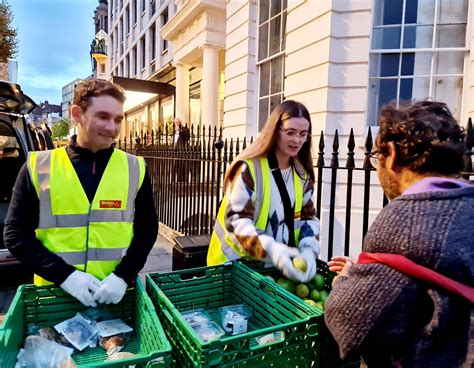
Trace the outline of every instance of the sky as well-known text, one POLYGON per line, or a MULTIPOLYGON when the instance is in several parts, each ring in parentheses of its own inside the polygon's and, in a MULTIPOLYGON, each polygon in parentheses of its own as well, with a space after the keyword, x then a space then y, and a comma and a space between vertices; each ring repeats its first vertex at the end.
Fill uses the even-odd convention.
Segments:
POLYGON ((90 58, 90 45, 94 36, 94 26, 92 17, 98 4, 98 0, 7 0, 11 7, 13 15, 13 25, 18 31, 19 51, 16 58, 18 65, 18 81, 24 93, 28 95, 37 103, 47 101, 54 104, 61 104, 62 96, 62 87, 77 78, 83 78, 92 74, 90 58))

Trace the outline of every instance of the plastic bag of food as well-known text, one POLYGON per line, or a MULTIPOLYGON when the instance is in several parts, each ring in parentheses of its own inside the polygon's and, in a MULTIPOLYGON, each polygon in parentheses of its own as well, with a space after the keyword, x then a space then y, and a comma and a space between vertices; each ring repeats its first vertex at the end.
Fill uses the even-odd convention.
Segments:
POLYGON ((118 352, 110 355, 106 360, 107 361, 114 361, 129 358, 135 357, 137 355, 129 352, 118 352))
POLYGON ((221 316, 222 326, 226 332, 232 335, 235 335, 247 332, 248 326, 248 320, 252 314, 251 310, 245 305, 241 304, 225 306, 218 309, 221 316))
POLYGON ((55 329, 60 333, 77 349, 81 351, 88 346, 95 346, 97 341, 98 333, 98 329, 93 325, 78 312, 74 317, 55 325, 55 329))
POLYGON ((112 319, 114 320, 109 320, 98 322, 96 325, 100 337, 107 337, 121 334, 126 333, 133 331, 133 328, 127 325, 123 320, 119 319, 112 319))
POLYGON ((130 339, 130 335, 128 334, 122 334, 113 336, 105 337, 100 337, 99 341, 99 345, 106 350, 106 351, 109 356, 113 354, 115 354, 121 351, 128 342, 130 339))
POLYGON ((191 326, 212 321, 212 320, 209 315, 204 309, 200 308, 199 309, 195 309, 182 312, 181 313, 182 316, 189 325, 191 326))
POLYGON ((89 320, 95 322, 99 322, 108 320, 112 320, 114 318, 110 311, 106 307, 102 306, 98 306, 100 307, 93 307, 89 308, 83 312, 82 313, 83 317, 84 317, 89 320))
POLYGON ((51 368, 72 368, 76 366, 71 357, 74 350, 40 336, 35 335, 26 337, 24 348, 20 350, 17 359, 16 368, 20 368, 24 367, 31 368, 42 368, 46 367, 51 368))
POLYGON ((39 329, 36 334, 37 335, 45 338, 51 341, 54 341, 60 344, 69 348, 73 348, 73 347, 65 337, 61 335, 51 327, 46 327, 39 329))
POLYGON ((199 324, 195 324, 191 326, 195 332, 202 341, 206 343, 217 339, 225 334, 225 332, 216 322, 212 321, 206 321, 208 322, 203 322, 199 324))

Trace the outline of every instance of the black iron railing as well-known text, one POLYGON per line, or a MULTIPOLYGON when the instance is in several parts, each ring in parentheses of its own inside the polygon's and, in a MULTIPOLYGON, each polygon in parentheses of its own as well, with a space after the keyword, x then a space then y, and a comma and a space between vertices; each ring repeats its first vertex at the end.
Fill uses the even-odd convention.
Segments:
MULTIPOLYGON (((155 203, 160 221, 165 224, 187 235, 209 234, 212 230, 223 194, 222 182, 224 173, 231 162, 247 145, 247 139, 222 138, 222 129, 192 126, 179 132, 171 131, 145 133, 117 141, 117 147, 145 157, 152 181, 155 203)), ((369 127, 363 150, 356 149, 355 136, 353 130, 343 139, 347 141, 347 148, 342 153, 339 142, 340 138, 337 129, 332 136, 326 136, 323 132, 312 138, 319 142, 315 171, 316 178, 315 189, 315 203, 318 216, 321 220, 321 229, 322 243, 327 259, 336 253, 349 255, 352 247, 360 247, 368 229, 371 218, 388 202, 378 184, 375 172, 370 163, 369 156, 373 147, 372 133, 369 127), (330 162, 326 163, 326 147, 325 140, 332 139, 330 162), (339 155, 343 153, 345 162, 341 164, 339 155)), ((466 147, 463 177, 469 179, 474 175, 472 168, 472 149, 474 142, 474 133, 470 118, 466 130, 466 147)))

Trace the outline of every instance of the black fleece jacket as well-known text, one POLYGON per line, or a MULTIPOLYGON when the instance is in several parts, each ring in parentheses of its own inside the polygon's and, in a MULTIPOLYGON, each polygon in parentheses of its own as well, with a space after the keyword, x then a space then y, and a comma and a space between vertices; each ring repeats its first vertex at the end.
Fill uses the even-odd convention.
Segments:
MULTIPOLYGON (((18 260, 29 267, 36 274, 58 285, 62 283, 75 269, 60 257, 51 252, 36 238, 35 233, 39 223, 39 200, 27 169, 28 165, 24 164, 20 171, 13 189, 12 197, 5 223, 4 232, 5 245, 18 260)), ((146 171, 144 179, 135 199, 134 236, 126 253, 114 271, 116 275, 124 279, 128 285, 133 285, 138 273, 143 267, 156 239, 158 231, 158 222, 153 197, 151 182, 148 172, 146 171)), ((90 203, 95 194, 106 166, 113 152, 113 148, 102 150, 95 153, 78 146, 74 140, 66 149, 90 203)))

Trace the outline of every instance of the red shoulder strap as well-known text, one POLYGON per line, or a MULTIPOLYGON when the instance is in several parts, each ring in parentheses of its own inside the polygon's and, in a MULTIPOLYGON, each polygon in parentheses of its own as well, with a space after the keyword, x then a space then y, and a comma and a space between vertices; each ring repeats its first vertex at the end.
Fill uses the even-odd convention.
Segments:
POLYGON ((454 294, 459 295, 469 300, 474 305, 474 288, 466 285, 442 275, 432 270, 418 264, 401 255, 385 253, 375 253, 363 252, 359 255, 358 264, 364 264, 379 263, 384 264, 418 280, 430 283, 441 287, 454 294))

